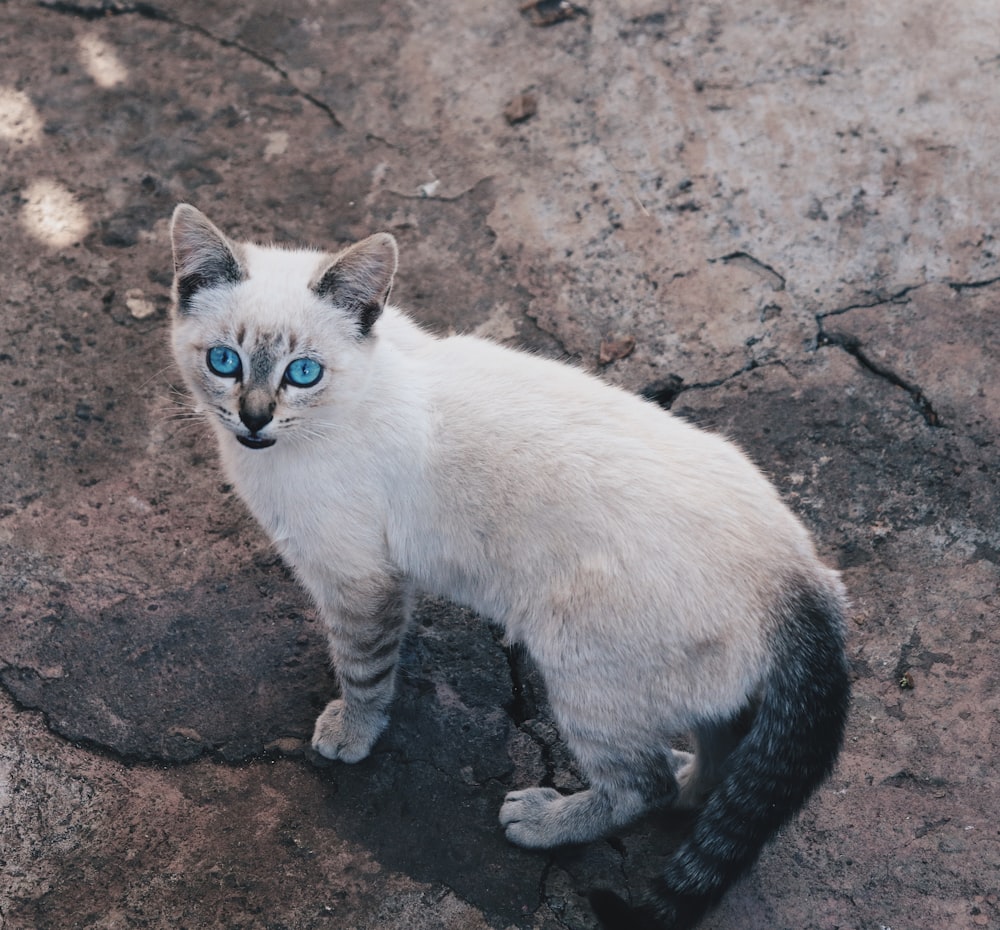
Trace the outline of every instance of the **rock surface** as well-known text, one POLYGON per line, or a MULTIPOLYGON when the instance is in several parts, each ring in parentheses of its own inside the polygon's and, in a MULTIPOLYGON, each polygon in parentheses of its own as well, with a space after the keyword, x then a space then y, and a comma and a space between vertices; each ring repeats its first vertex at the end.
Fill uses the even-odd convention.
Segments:
POLYGON ((646 822, 605 842, 549 855, 509 847, 495 820, 504 791, 535 782, 570 788, 576 779, 529 666, 488 626, 447 603, 422 603, 390 729, 371 758, 354 767, 320 763, 306 748, 313 717, 334 689, 314 611, 221 477, 206 430, 190 416, 166 346, 170 275, 166 222, 176 201, 193 201, 236 236, 339 246, 380 228, 396 234, 403 254, 394 298, 436 331, 465 330, 577 362, 739 441, 771 476, 844 575, 854 603, 849 650, 857 681, 847 744, 835 776, 704 925, 713 928, 1000 927, 1000 687, 1000 505, 996 444, 1000 436, 998 208, 1000 184, 1000 22, 993 2, 765 0, 752 6, 616 0, 600 4, 436 2, 28 2, 0 2, 0 251, 4 254, 0 311, 0 928, 322 928, 548 930, 595 927, 583 894, 597 884, 634 894, 670 853, 670 825, 646 822))

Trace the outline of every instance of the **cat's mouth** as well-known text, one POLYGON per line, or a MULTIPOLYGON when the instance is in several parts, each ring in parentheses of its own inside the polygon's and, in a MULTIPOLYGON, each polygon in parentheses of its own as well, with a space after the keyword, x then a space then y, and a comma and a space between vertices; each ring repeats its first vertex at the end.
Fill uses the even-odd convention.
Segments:
POLYGON ((267 448, 275 444, 276 440, 272 438, 266 438, 254 435, 246 435, 237 434, 236 437, 239 442, 246 447, 252 449, 262 449, 267 448))

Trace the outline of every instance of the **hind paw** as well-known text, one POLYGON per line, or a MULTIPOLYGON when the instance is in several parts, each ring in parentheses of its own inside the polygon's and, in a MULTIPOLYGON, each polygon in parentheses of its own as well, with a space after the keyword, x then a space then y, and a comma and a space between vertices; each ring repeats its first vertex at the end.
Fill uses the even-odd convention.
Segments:
POLYGON ((553 822, 553 814, 565 800, 555 789, 538 787, 509 792, 500 810, 499 818, 508 840, 520 846, 528 848, 545 848, 562 843, 553 822))

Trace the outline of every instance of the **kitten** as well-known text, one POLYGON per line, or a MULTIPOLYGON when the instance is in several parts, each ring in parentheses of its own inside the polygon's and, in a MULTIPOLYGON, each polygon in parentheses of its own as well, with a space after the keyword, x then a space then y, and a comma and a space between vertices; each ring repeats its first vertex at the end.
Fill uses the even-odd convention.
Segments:
POLYGON ((503 625, 510 640, 524 644, 543 676, 554 717, 590 786, 570 796, 536 786, 508 793, 499 820, 511 842, 534 849, 593 840, 655 808, 697 808, 691 833, 675 852, 651 894, 634 909, 610 892, 595 892, 590 900, 605 928, 690 928, 756 860, 762 847, 794 814, 831 770, 842 740, 850 692, 843 642, 844 594, 836 573, 820 565, 807 532, 738 448, 580 370, 464 335, 436 339, 387 302, 398 261, 395 239, 376 234, 335 255, 232 242, 191 205, 180 205, 171 222, 176 279, 172 347, 189 388, 214 428, 227 476, 314 598, 326 624, 340 692, 317 719, 312 746, 325 757, 353 763, 366 757, 387 724, 400 646, 414 590, 448 597, 503 625), (670 748, 680 734, 690 734, 694 755, 670 748))

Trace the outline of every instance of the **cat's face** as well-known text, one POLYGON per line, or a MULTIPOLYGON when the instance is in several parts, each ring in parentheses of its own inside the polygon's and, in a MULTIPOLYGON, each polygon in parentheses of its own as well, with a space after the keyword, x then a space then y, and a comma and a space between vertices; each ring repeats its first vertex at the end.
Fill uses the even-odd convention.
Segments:
POLYGON ((294 303, 290 294, 266 303, 282 311, 260 314, 261 307, 247 282, 236 286, 229 295, 216 295, 215 306, 202 310, 195 319, 178 318, 174 331, 175 353, 203 412, 232 432, 238 442, 250 449, 270 448, 281 436, 308 433, 310 418, 318 415, 334 384, 336 371, 344 365, 336 338, 331 339, 326 331, 336 332, 336 319, 323 319, 329 316, 322 307, 313 307, 314 313, 308 313, 309 295, 302 293, 294 303))
POLYGON ((172 227, 176 279, 173 339, 174 355, 201 409, 246 449, 257 450, 318 435, 337 404, 350 403, 351 377, 374 339, 372 328, 384 304, 396 265, 396 246, 390 235, 374 235, 337 256, 308 251, 294 251, 231 243, 195 209, 184 205, 176 209, 172 227))

